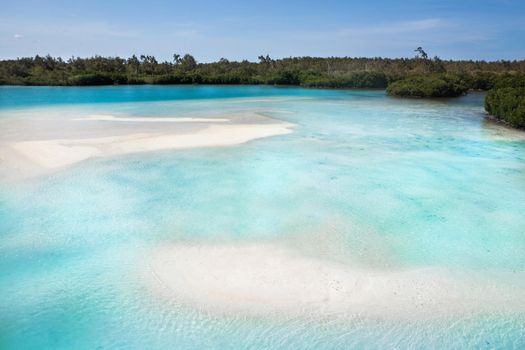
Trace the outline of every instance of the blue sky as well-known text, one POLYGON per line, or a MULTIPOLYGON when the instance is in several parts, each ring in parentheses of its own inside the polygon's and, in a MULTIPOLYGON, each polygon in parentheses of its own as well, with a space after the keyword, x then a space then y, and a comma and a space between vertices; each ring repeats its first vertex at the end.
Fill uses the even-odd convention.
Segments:
POLYGON ((234 60, 246 59, 255 60, 259 54, 269 54, 275 58, 293 56, 361 56, 410 57, 415 46, 423 46, 430 56, 459 59, 525 59, 525 0, 421 0, 305 1, 285 0, 235 1, 190 0, 182 1, 146 0, 104 0, 77 1, 39 0, 0 0, 0 59, 47 54, 69 57, 73 56, 151 54, 162 60, 170 59, 173 53, 191 53, 201 62, 213 61, 223 57, 234 60))

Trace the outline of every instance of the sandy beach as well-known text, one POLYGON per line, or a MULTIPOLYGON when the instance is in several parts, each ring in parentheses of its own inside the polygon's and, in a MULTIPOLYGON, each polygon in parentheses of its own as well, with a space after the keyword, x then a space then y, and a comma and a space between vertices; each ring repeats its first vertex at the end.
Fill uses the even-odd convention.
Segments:
POLYGON ((266 137, 288 134, 292 131, 293 124, 283 122, 254 113, 231 114, 226 118, 160 117, 126 117, 107 115, 94 115, 78 118, 52 120, 48 119, 42 120, 35 119, 33 127, 28 131, 25 122, 9 124, 10 134, 17 136, 8 138, 0 144, 0 159, 4 173, 25 177, 69 166, 93 157, 105 157, 132 153, 205 147, 231 146, 266 137), (46 123, 40 132, 36 126, 40 123, 46 123), (60 134, 60 130, 68 131, 60 134))
POLYGON ((213 312, 235 315, 262 316, 267 315, 296 315, 319 316, 336 315, 353 317, 362 316, 386 319, 409 319, 443 317, 461 314, 477 314, 496 310, 512 312, 525 309, 525 302, 522 297, 525 286, 514 276, 495 275, 494 279, 478 278, 475 272, 459 273, 441 268, 396 269, 390 270, 357 267, 304 255, 299 251, 276 244, 258 243, 236 244, 183 244, 160 248, 149 257, 146 281, 152 289, 167 298, 183 304, 213 312))

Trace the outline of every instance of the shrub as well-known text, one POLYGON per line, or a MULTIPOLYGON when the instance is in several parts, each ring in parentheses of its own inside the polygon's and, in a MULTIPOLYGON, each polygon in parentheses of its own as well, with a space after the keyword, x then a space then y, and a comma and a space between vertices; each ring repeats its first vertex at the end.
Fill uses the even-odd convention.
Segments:
POLYGON ((135 76, 128 76, 127 79, 127 84, 132 85, 139 85, 146 84, 146 82, 143 78, 135 76))
POLYGON ((83 74, 74 76, 69 79, 69 84, 72 85, 82 86, 95 85, 110 85, 114 84, 114 80, 111 76, 107 74, 95 73, 89 74, 83 74))
POLYGON ((279 85, 299 85, 300 83, 300 76, 299 72, 295 71, 287 70, 282 71, 278 72, 268 80, 268 84, 279 85))
POLYGON ((347 88, 386 88, 388 84, 388 80, 385 74, 380 72, 357 72, 336 77, 332 76, 314 74, 314 72, 309 72, 303 76, 301 85, 311 87, 347 88))
POLYGON ((476 72, 469 77, 467 77, 470 89, 487 91, 493 88, 495 83, 498 78, 497 74, 489 72, 476 72))
POLYGON ((414 76, 393 82, 387 88, 387 93, 392 96, 409 97, 417 97, 421 98, 428 97, 456 97, 464 94, 467 92, 468 88, 464 81, 456 76, 446 75, 428 75, 426 76, 414 76))
POLYGON ((525 128, 525 87, 519 88, 497 88, 489 91, 485 99, 485 108, 488 113, 514 127, 521 128, 525 128))
POLYGON ((494 87, 497 88, 516 88, 525 87, 525 75, 519 74, 505 74, 500 76, 495 80, 494 87))
POLYGON ((186 80, 187 80, 185 76, 181 75, 167 74, 168 75, 163 75, 155 78, 153 81, 154 84, 178 84, 191 83, 191 81, 187 82, 186 80))

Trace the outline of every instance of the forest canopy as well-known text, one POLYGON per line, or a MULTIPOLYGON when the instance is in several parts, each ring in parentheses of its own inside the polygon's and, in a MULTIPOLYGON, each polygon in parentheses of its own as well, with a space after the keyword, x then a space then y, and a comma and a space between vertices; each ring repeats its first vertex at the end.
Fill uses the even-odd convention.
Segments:
POLYGON ((413 76, 431 75, 435 78, 427 80, 433 84, 445 79, 447 81, 453 76, 468 88, 486 90, 496 86, 502 87, 514 84, 513 80, 521 79, 525 71, 525 61, 462 61, 442 60, 438 58, 429 59, 421 54, 414 58, 362 58, 340 57, 321 58, 317 57, 296 57, 277 59, 261 55, 258 62, 221 60, 210 63, 198 63, 194 57, 189 54, 182 55, 174 54, 172 61, 159 62, 154 56, 144 55, 127 58, 98 56, 87 58, 72 57, 66 60, 49 56, 39 56, 0 61, 0 85, 91 85, 136 84, 251 84, 294 85, 309 87, 348 88, 378 88, 385 89, 389 84, 402 79, 410 78, 412 83, 416 81, 413 76))

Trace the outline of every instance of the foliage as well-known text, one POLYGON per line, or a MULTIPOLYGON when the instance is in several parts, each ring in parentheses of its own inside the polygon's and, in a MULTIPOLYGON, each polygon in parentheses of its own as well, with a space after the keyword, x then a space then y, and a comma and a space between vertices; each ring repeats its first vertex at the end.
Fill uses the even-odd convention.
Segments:
POLYGON ((410 97, 417 97, 421 98, 426 97, 455 97, 467 93, 468 87, 463 80, 457 76, 447 75, 427 75, 425 76, 416 76, 410 77, 394 82, 388 86, 387 91, 388 94, 393 96, 410 97))
POLYGON ((171 62, 160 62, 153 56, 143 55, 127 58, 98 56, 87 58, 72 57, 66 61, 48 56, 39 56, 0 61, 0 84, 33 85, 79 85, 112 84, 257 84, 296 85, 311 87, 348 88, 385 88, 389 83, 419 75, 440 75, 455 76, 470 88, 474 89, 487 90, 493 87, 516 86, 525 73, 525 61, 455 61, 427 58, 422 48, 417 58, 399 58, 395 59, 335 57, 326 58, 310 57, 293 57, 275 60, 268 55, 259 57, 259 62, 221 60, 211 63, 198 63, 193 56, 174 54, 171 62))
POLYGON ((113 75, 102 73, 89 73, 87 74, 81 74, 73 76, 68 79, 68 83, 71 85, 83 86, 106 85, 127 83, 127 77, 120 75, 113 75))
POLYGON ((494 88, 501 88, 510 87, 514 88, 525 87, 525 75, 517 75, 505 74, 503 75, 498 77, 494 82, 494 88))
POLYGON ((387 87, 388 83, 388 78, 384 73, 378 72, 355 72, 351 73, 343 74, 339 76, 330 76, 311 73, 303 78, 302 85, 310 87, 346 88, 379 88, 383 89, 387 87))
POLYGON ((507 87, 503 88, 496 88, 488 92, 485 101, 485 109, 490 114, 514 127, 521 128, 525 128, 525 87, 507 87))

